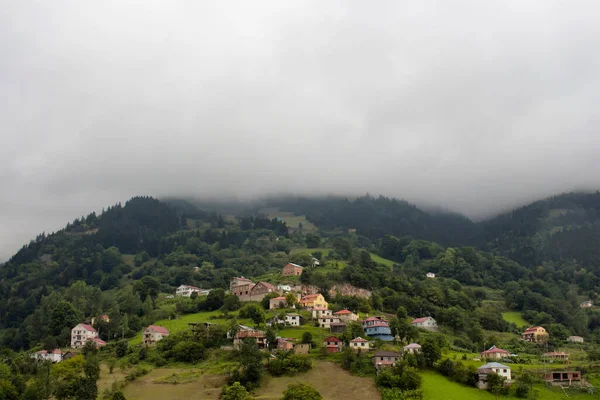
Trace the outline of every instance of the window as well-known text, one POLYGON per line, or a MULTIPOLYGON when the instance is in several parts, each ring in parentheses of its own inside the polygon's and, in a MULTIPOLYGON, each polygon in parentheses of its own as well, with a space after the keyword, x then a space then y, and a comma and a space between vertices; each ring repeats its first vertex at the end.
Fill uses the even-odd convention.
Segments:
POLYGON ((507 369, 504 369, 503 372, 506 373, 507 373, 507 369))

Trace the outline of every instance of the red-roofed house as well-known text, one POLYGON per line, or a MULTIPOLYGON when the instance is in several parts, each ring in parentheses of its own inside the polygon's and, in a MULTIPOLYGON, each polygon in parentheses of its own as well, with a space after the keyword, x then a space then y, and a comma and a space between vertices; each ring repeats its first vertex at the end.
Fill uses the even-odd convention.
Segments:
POLYGON ((295 345, 291 342, 287 340, 280 338, 277 342, 277 349, 280 350, 290 351, 293 350, 294 346, 295 345))
POLYGON ((154 325, 150 325, 144 330, 143 337, 143 345, 152 345, 163 338, 169 335, 169 331, 163 327, 154 325))
POLYGON ((251 330, 249 331, 239 331, 235 336, 233 342, 234 348, 239 349, 244 339, 251 338, 255 339, 257 344, 260 349, 266 349, 268 344, 266 339, 265 332, 257 330, 251 330))
POLYGON ((420 328, 425 329, 431 331, 436 331, 438 330, 438 326, 436 320, 431 317, 423 317, 421 318, 417 318, 412 321, 411 320, 411 325, 420 328))
POLYGON ((71 348, 79 348, 84 346, 87 340, 99 337, 98 336, 98 332, 91 325, 85 324, 77 324, 71 331, 71 348))
POLYGON ((529 342, 538 343, 544 343, 549 339, 549 335, 545 328, 539 326, 535 326, 527 329, 522 333, 521 339, 529 342))
POLYGON ((332 310, 330 310, 326 307, 318 306, 312 308, 312 317, 315 319, 327 316, 332 316, 333 314, 332 310))
POLYGON ((303 267, 299 265, 292 263, 288 263, 283 267, 282 271, 282 275, 285 276, 297 276, 301 275, 303 271, 303 267))
POLYGON ((481 357, 487 359, 500 359, 505 358, 510 356, 510 352, 496 347, 497 346, 493 346, 487 350, 480 353, 481 357))
POLYGON ((341 351, 343 347, 343 341, 338 338, 334 336, 330 336, 324 340, 324 346, 327 353, 336 353, 341 352, 341 351))
POLYGON ((374 365, 378 370, 383 367, 389 366, 393 366, 401 356, 399 353, 386 351, 379 351, 371 358, 374 365))
POLYGON ((356 351, 369 351, 370 347, 369 341, 360 337, 351 340, 349 343, 350 348, 351 348, 356 351))
POLYGON ((346 309, 335 312, 334 315, 336 316, 342 321, 347 321, 345 322, 352 321, 357 321, 358 319, 358 315, 346 309))
POLYGON ((287 306, 287 302, 285 297, 284 296, 281 296, 270 299, 269 304, 269 309, 285 308, 287 306))
POLYGON ((88 339, 88 341, 94 343, 97 348, 105 346, 107 343, 101 339, 96 337, 97 338, 92 338, 88 339))

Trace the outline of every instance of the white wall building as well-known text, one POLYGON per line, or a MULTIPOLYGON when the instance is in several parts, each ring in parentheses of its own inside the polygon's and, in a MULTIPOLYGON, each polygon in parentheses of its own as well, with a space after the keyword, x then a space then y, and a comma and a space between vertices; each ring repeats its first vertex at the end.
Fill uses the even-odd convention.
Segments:
POLYGON ((197 292, 200 296, 201 289, 197 287, 189 285, 180 285, 176 290, 176 295, 179 296, 186 297, 190 297, 192 293, 197 292))
POLYGON ((98 333, 95 328, 90 325, 86 324, 77 324, 71 331, 71 348, 78 348, 83 347, 88 340, 98 338, 98 333))

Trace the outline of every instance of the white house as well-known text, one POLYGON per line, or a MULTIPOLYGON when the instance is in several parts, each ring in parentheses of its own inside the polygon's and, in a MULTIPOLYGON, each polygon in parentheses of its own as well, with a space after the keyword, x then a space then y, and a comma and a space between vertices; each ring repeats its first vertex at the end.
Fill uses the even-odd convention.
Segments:
POLYGON ((165 328, 160 326, 150 325, 144 330, 143 337, 143 344, 148 345, 152 345, 163 338, 169 335, 169 331, 165 328))
POLYGON ((300 320, 301 318, 299 314, 293 313, 289 313, 285 315, 285 323, 286 325, 295 326, 300 326, 300 320))
POLYGON ((481 389, 487 389, 488 386, 487 379, 488 374, 495 373, 500 376, 504 378, 506 383, 511 383, 511 369, 507 366, 496 362, 492 362, 483 365, 477 369, 479 377, 478 386, 481 389))
POLYGON ((349 347, 354 350, 357 351, 369 351, 370 347, 369 341, 360 337, 357 337, 349 342, 349 347))
POLYGON ((434 278, 436 277, 435 273, 429 272, 426 275, 427 278, 434 278))
POLYGON ((78 348, 83 347, 88 340, 98 338, 98 334, 97 330, 90 325, 86 324, 77 324, 71 331, 71 348, 78 348))
POLYGON ((411 343, 403 347, 403 351, 408 353, 415 354, 421 351, 421 345, 420 345, 417 343, 411 343))
POLYGON ((31 355, 31 357, 37 360, 52 361, 50 362, 56 363, 61 362, 63 358, 63 354, 61 350, 57 349, 53 349, 55 350, 49 351, 43 350, 36 352, 31 355))
POLYGON ((278 284, 276 288, 278 288, 276 289, 285 293, 291 292, 292 290, 292 289, 291 285, 278 284))
POLYGON ((436 320, 431 317, 421 317, 423 318, 418 318, 414 319, 411 323, 411 325, 416 327, 432 331, 437 331, 438 327, 436 320))
POLYGON ((188 285, 180 285, 176 290, 176 295, 179 296, 186 297, 190 297, 192 293, 196 292, 196 293, 200 294, 201 290, 200 288, 194 286, 188 285))
POLYGON ((326 307, 319 306, 312 308, 312 317, 315 319, 327 316, 332 316, 333 312, 326 307))
POLYGON ((584 338, 580 336, 569 336, 567 339, 568 342, 581 343, 583 343, 584 342, 584 338))
POLYGON ((332 315, 327 315, 329 316, 323 316, 318 318, 319 327, 320 327, 324 329, 329 329, 331 328, 331 324, 339 323, 341 322, 340 318, 332 315))

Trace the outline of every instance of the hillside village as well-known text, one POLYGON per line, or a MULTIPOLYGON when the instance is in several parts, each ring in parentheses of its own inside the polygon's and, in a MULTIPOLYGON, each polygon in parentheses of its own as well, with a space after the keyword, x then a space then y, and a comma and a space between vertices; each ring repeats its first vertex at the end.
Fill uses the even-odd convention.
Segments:
POLYGON ((160 391, 164 399, 194 387, 195 398, 228 399, 228 392, 240 392, 256 398, 279 399, 294 380, 305 380, 325 398, 437 399, 482 398, 594 398, 600 385, 598 336, 599 298, 593 290, 557 283, 565 279, 582 280, 583 269, 529 269, 505 258, 468 247, 444 247, 436 243, 405 237, 369 238, 347 229, 333 231, 289 229, 281 219, 264 217, 229 218, 197 212, 183 219, 167 206, 152 199, 141 198, 97 216, 89 215, 58 234, 42 237, 22 249, 0 273, 16 289, 0 312, 4 326, 0 332, 5 354, 3 361, 13 376, 27 376, 27 389, 41 393, 39 398, 77 398, 130 399, 151 398, 160 391), (147 220, 140 219, 145 207, 152 209, 147 220), (143 242, 139 241, 140 232, 147 232, 143 242), (52 288, 38 282, 54 282, 52 288), (113 224, 124 217, 123 226, 113 224))

